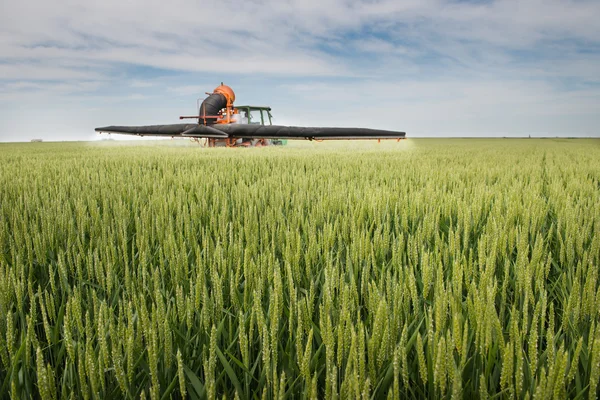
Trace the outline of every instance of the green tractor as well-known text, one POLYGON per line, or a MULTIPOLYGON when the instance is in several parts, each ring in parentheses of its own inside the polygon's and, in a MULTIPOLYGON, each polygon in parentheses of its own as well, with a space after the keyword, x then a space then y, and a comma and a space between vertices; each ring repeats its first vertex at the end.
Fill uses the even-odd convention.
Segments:
MULTIPOLYGON (((255 106, 244 105, 240 106, 235 106, 235 112, 232 116, 233 123, 243 124, 266 125, 272 125, 272 120, 271 107, 265 106, 255 106)), ((240 138, 238 139, 207 139, 207 143, 208 147, 253 147, 275 145, 281 146, 287 144, 287 139, 262 139, 240 138)))

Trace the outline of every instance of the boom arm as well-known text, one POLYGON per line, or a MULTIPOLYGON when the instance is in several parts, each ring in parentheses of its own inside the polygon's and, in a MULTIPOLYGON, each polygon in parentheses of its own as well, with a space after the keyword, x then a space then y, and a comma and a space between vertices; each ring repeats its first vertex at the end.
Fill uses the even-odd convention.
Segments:
POLYGON ((209 126, 193 124, 174 124, 172 125, 132 126, 111 126, 94 129, 98 132, 116 133, 143 136, 168 136, 173 137, 178 136, 185 137, 229 139, 245 138, 256 139, 286 139, 331 140, 354 139, 400 139, 405 138, 405 132, 401 132, 361 128, 315 127, 303 127, 268 125, 229 124, 217 124, 209 126))

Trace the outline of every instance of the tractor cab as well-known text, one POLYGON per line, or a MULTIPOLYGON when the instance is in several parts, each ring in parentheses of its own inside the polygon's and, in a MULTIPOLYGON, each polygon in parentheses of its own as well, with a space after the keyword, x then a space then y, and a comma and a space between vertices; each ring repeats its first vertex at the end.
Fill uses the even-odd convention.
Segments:
POLYGON ((240 123, 250 124, 271 125, 272 116, 270 112, 271 108, 270 107, 254 106, 246 106, 236 106, 236 108, 240 117, 240 123))

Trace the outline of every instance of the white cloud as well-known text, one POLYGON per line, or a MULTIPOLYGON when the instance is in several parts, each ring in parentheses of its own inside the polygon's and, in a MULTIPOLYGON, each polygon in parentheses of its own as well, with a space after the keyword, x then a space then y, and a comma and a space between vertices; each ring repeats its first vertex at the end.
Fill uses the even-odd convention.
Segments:
POLYGON ((173 93, 177 95, 185 96, 194 95, 202 95, 206 92, 210 90, 211 86, 215 86, 215 82, 201 85, 185 85, 170 87, 167 88, 167 91, 173 93))
POLYGON ((171 69, 191 71, 237 72, 297 75, 324 75, 351 74, 352 67, 321 50, 315 49, 314 45, 342 42, 350 52, 374 52, 410 57, 424 51, 433 51, 467 64, 506 61, 505 49, 526 49, 541 41, 568 38, 598 43, 600 24, 596 24, 600 11, 600 3, 588 1, 531 0, 522 2, 498 1, 483 4, 463 3, 449 3, 439 0, 399 1, 292 0, 284 2, 273 0, 251 2, 217 1, 200 3, 189 0, 178 0, 167 5, 158 0, 121 2, 116 0, 90 3, 66 0, 59 5, 33 0, 4 5, 7 10, 0 19, 4 36, 13 38, 0 43, 4 59, 67 60, 83 60, 87 62, 129 63, 171 69), (345 38, 347 32, 357 32, 361 37, 351 42, 345 38), (370 32, 387 34, 387 39, 369 36, 370 32), (403 40, 413 41, 412 46, 399 45, 403 40))
POLYGON ((157 83, 146 80, 141 80, 133 79, 129 84, 130 87, 137 88, 149 88, 155 86, 156 84, 157 83))

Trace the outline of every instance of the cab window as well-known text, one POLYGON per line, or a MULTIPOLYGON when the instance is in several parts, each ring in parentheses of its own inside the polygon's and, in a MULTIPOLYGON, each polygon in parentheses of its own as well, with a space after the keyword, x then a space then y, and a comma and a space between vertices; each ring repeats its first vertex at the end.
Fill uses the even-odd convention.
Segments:
POLYGON ((262 114, 264 123, 264 125, 270 125, 271 123, 270 117, 269 115, 269 111, 267 110, 262 110, 262 114))
POLYGON ((260 110, 251 110, 250 113, 250 118, 249 123, 252 124, 261 124, 261 114, 260 110))

